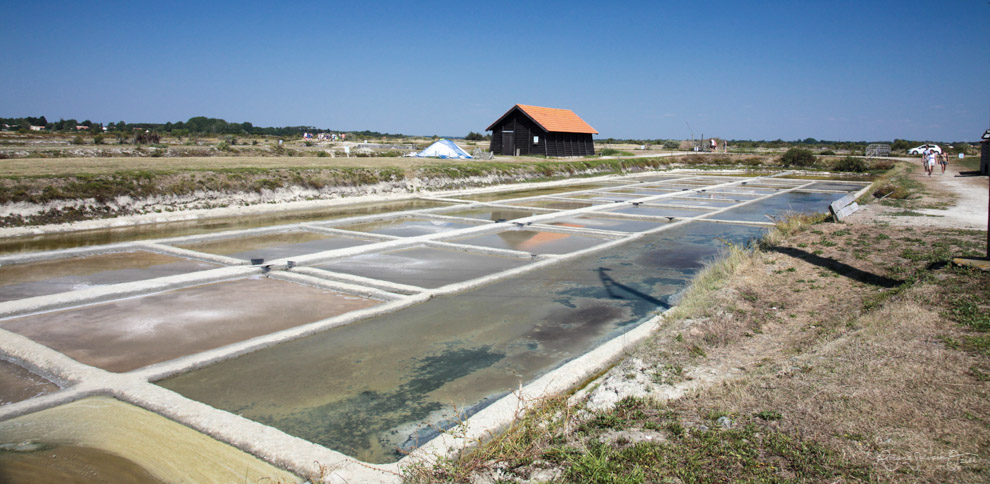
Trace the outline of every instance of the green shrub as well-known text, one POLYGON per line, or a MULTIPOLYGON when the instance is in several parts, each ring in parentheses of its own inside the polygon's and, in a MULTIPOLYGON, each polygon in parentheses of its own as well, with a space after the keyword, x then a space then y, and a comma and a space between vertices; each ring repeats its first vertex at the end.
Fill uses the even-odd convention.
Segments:
POLYGON ((821 151, 820 155, 827 156, 834 156, 836 153, 833 151, 829 149, 828 149, 821 151))
POLYGON ((866 163, 863 159, 850 156, 847 156, 836 161, 833 165, 833 169, 837 171, 852 172, 862 173, 868 170, 866 163))
POLYGON ((72 139, 71 143, 74 145, 80 145, 84 144, 84 142, 81 136, 77 135, 72 139))
POLYGON ((104 142, 104 136, 101 134, 97 134, 99 135, 94 136, 93 140, 95 145, 102 145, 104 142))
POLYGON ((814 165, 816 160, 815 156, 810 150, 799 148, 791 148, 781 156, 780 160, 783 165, 789 167, 794 166, 801 167, 805 167, 814 165))

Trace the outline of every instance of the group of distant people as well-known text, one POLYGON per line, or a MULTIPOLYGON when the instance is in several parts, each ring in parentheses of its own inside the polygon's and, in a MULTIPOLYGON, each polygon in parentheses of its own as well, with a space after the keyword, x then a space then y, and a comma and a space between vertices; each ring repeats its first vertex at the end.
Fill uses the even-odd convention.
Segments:
POLYGON ((936 164, 941 165, 941 173, 944 175, 948 160, 948 156, 946 153, 938 151, 931 147, 926 147, 922 153, 922 158, 925 169, 929 177, 931 176, 935 169, 936 164))
MULTIPOLYGON (((709 152, 718 152, 718 143, 715 138, 711 138, 709 142, 709 152)), ((722 143, 723 147, 723 152, 728 153, 727 141, 723 139, 722 143)))
MULTIPOLYGON (((318 133, 315 138, 316 140, 321 141, 329 141, 333 142, 342 141, 346 140, 346 133, 318 133)), ((315 139, 312 133, 305 132, 303 135, 303 139, 315 139)))

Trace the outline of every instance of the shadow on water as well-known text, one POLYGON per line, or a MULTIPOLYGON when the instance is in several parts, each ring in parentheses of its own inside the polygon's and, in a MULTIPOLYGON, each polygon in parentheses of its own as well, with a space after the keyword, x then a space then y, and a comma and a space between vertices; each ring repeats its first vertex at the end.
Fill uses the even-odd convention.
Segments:
POLYGON ((829 258, 821 257, 803 250, 789 247, 775 247, 770 250, 792 257, 802 260, 809 263, 829 270, 839 275, 844 276, 862 283, 869 284, 880 287, 889 288, 897 287, 905 281, 893 279, 867 272, 844 263, 829 258))
POLYGON ((663 309, 669 309, 670 306, 662 301, 650 295, 637 290, 630 286, 620 283, 606 273, 612 269, 602 267, 598 267, 598 276, 609 297, 613 299, 627 299, 622 295, 612 291, 614 287, 640 299, 663 309))

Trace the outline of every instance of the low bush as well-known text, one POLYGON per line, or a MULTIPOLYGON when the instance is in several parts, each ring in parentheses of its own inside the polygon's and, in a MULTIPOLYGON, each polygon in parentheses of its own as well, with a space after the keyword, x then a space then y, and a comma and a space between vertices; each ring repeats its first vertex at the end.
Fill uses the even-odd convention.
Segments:
POLYGON ((787 167, 806 167, 814 165, 816 161, 815 155, 810 150, 799 148, 791 148, 784 153, 780 158, 781 164, 787 167))
POLYGON ((849 156, 836 160, 833 164, 832 169, 838 171, 863 173, 862 172, 868 171, 867 163, 863 159, 849 156))

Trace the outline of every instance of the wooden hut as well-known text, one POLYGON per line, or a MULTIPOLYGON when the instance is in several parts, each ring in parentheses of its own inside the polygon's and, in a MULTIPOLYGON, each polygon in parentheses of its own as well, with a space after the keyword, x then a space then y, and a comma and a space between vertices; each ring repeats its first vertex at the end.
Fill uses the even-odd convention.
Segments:
POLYGON ((551 157, 585 156, 594 154, 594 146, 592 136, 598 132, 570 110, 516 104, 485 130, 493 132, 490 149, 494 154, 509 155, 543 155, 551 157))

